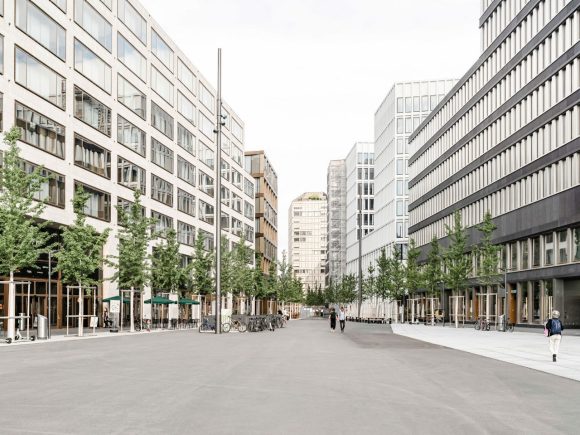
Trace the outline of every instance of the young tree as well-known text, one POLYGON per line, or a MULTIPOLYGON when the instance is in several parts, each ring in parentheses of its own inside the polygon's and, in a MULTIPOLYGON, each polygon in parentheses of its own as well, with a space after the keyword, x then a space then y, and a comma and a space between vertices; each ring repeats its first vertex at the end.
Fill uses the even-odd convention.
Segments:
POLYGON ((344 276, 341 282, 339 289, 337 300, 338 304, 349 304, 357 299, 357 286, 358 278, 353 274, 349 274, 344 276))
MULTIPOLYGON (((436 236, 433 237, 430 243, 430 250, 428 254, 426 265, 424 266, 423 273, 424 283, 427 293, 432 298, 436 297, 443 279, 442 268, 442 261, 439 242, 436 236)), ((433 312, 434 309, 433 302, 431 302, 433 312)), ((434 317, 432 317, 432 325, 434 322, 434 317)))
MULTIPOLYGON (((282 306, 284 310, 285 302, 290 302, 290 299, 293 295, 294 289, 298 285, 295 281, 291 265, 287 261, 286 251, 283 251, 282 255, 282 259, 279 263, 279 267, 280 273, 278 277, 277 292, 277 296, 278 300, 282 302, 282 306)), ((300 282, 300 288, 302 285, 300 282)))
POLYGON ((232 292, 237 295, 242 294, 246 294, 252 292, 253 288, 254 269, 251 265, 251 260, 254 256, 252 250, 247 246, 245 237, 243 234, 235 245, 232 254, 233 271, 232 276, 232 292))
MULTIPOLYGON (((399 245, 394 245, 392 257, 387 260, 389 265, 388 269, 390 278, 389 299, 396 301, 401 300, 403 308, 404 308, 404 300, 407 283, 406 282, 406 268, 402 260, 402 253, 399 245)), ((404 309, 403 310, 402 322, 404 322, 404 309)))
POLYGON ((446 231, 450 244, 444 255, 444 262, 446 269, 445 281, 448 287, 454 291, 455 296, 458 296, 460 291, 467 287, 469 275, 471 268, 470 256, 466 255, 467 243, 467 236, 465 230, 462 226, 461 215, 458 209, 454 214, 454 224, 452 228, 446 225, 446 231))
POLYGON ((376 262, 377 263, 376 292, 377 296, 384 302, 388 299, 391 286, 390 279, 390 263, 388 258, 387 258, 385 249, 383 248, 379 257, 376 262))
POLYGON ((213 258, 212 254, 205 249, 205 234, 199 230, 194 245, 194 256, 191 265, 191 282, 193 291, 200 295, 213 295, 215 287, 212 272, 213 258))
POLYGON ((375 269, 371 263, 367 270, 367 276, 365 280, 364 278, 363 285, 363 299, 371 299, 375 297, 376 293, 376 279, 374 273, 375 273, 375 269))
POLYGON ((501 247, 492 243, 492 239, 493 233, 497 228, 492 219, 491 213, 489 211, 485 213, 482 223, 476 227, 481 234, 481 240, 476 250, 480 263, 478 273, 478 282, 483 286, 491 286, 501 282, 501 276, 498 272, 499 266, 499 255, 501 247))
MULTIPOLYGON (((111 230, 107 229, 100 234, 93 226, 86 223, 85 207, 90 195, 79 185, 72 200, 75 220, 71 226, 62 227, 62 248, 56 255, 58 261, 56 270, 62 274, 62 280, 65 284, 78 286, 79 292, 79 315, 83 316, 83 304, 85 291, 87 287, 95 285, 99 282, 91 277, 101 266, 103 261, 102 251, 111 230)), ((83 318, 79 316, 78 331, 79 336, 83 336, 83 318)))
MULTIPOLYGON (((233 292, 235 284, 234 278, 235 272, 235 260, 233 251, 229 249, 229 241, 226 236, 222 234, 220 240, 221 245, 220 256, 220 283, 222 295, 233 292)), ((217 259, 214 255, 214 261, 217 259)))
MULTIPOLYGON (((150 281, 150 265, 147 250, 152 237, 152 227, 154 220, 146 217, 141 202, 141 192, 137 189, 134 193, 134 200, 127 210, 123 207, 117 206, 120 228, 117 235, 118 242, 118 255, 108 257, 113 261, 108 261, 116 270, 111 280, 117 281, 120 289, 130 289, 130 332, 134 332, 134 292, 138 291, 141 295, 150 281)), ((143 307, 141 307, 141 329, 143 318, 143 307)))
POLYGON ((39 256, 49 250, 50 235, 43 230, 47 223, 38 223, 45 206, 44 202, 35 199, 47 179, 41 173, 43 167, 38 167, 29 174, 24 170, 19 155, 19 149, 16 142, 20 137, 20 130, 14 127, 4 135, 4 143, 8 148, 0 162, 0 275, 9 275, 9 282, 8 301, 9 313, 7 337, 11 339, 15 338, 15 318, 16 294, 14 278, 14 273, 20 269, 35 266, 39 256))
MULTIPOLYGON (((424 285, 422 271, 418 264, 418 260, 420 253, 420 249, 416 245, 414 239, 410 239, 407 257, 406 274, 406 283, 410 295, 415 295, 424 285)), ((414 303, 413 305, 412 313, 414 316, 414 303)), ((411 319, 413 322, 415 319, 411 319)))
POLYGON ((170 229, 165 234, 166 240, 154 249, 152 257, 152 274, 151 279, 152 287, 155 292, 166 291, 175 294, 181 289, 186 286, 189 269, 182 266, 182 258, 179 252, 180 243, 177 241, 175 229, 170 229))

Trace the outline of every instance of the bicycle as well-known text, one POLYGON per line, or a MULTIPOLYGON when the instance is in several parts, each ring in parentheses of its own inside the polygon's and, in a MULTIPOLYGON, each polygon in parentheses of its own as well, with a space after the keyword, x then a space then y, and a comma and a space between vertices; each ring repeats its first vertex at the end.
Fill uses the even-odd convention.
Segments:
POLYGON ((491 324, 490 323, 487 319, 483 318, 478 318, 480 319, 477 319, 474 325, 475 330, 481 330, 490 331, 491 324))
MULTIPOLYGON (((215 322, 215 318, 213 317, 205 317, 200 325, 198 329, 199 332, 214 332, 216 331, 215 322)), ((226 333, 230 331, 231 325, 230 327, 230 323, 223 323, 221 328, 222 332, 226 333)))

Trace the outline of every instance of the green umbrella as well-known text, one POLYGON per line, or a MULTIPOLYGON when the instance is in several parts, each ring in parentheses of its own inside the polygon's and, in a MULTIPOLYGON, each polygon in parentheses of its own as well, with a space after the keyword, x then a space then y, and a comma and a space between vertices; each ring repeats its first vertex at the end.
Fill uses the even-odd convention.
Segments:
POLYGON ((201 303, 198 301, 186 298, 181 298, 180 300, 179 298, 178 304, 183 305, 198 305, 201 303))
POLYGON ((148 299, 143 302, 146 304, 152 304, 150 303, 162 305, 176 304, 177 302, 164 297, 156 296, 151 299, 148 299))
MULTIPOLYGON (((104 302, 118 301, 122 299, 121 298, 119 295, 115 296, 114 296, 106 298, 103 299, 103 303, 104 302)), ((123 301, 123 303, 130 303, 130 301, 128 298, 124 298, 123 301)))

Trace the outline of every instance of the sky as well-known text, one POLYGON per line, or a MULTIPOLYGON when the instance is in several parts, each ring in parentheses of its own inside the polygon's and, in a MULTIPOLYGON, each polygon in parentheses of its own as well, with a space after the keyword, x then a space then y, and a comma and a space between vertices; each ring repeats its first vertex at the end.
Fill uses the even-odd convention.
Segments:
POLYGON ((140 0, 152 16, 214 87, 217 82, 217 47, 222 48, 222 96, 245 123, 245 150, 265 150, 278 176, 278 220, 279 254, 287 248, 287 226, 288 208, 292 200, 305 191, 326 191, 326 176, 329 160, 345 158, 356 141, 374 141, 374 114, 393 84, 398 81, 448 79, 460 79, 480 54, 479 30, 480 0, 147 0, 140 0))

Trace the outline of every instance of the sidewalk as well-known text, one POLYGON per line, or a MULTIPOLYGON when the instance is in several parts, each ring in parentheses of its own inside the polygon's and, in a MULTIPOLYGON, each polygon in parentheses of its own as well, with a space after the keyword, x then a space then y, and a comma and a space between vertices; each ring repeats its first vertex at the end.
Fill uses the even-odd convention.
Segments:
POLYGON ((472 326, 463 328, 402 324, 391 324, 393 333, 410 338, 514 364, 562 377, 580 381, 580 336, 567 336, 564 331, 557 363, 552 362, 552 356, 549 350, 548 340, 540 329, 537 333, 519 332, 476 331, 472 326))

